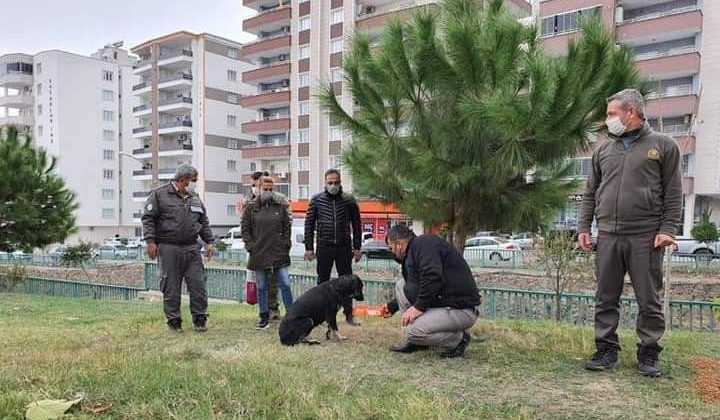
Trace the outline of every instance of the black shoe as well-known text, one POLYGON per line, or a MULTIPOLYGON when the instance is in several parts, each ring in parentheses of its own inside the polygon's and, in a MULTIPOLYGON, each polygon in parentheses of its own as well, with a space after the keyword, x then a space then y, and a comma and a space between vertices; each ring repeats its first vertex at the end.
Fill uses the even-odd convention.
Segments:
POLYGON ((445 358, 450 358, 463 357, 466 349, 471 340, 471 336, 464 330, 463 336, 459 344, 454 348, 444 352, 440 354, 440 357, 445 358))
POLYGON ((405 342, 399 345, 389 347, 390 352, 405 353, 413 353, 413 352, 427 349, 429 347, 414 344, 409 342, 405 342))
POLYGON ((255 328, 257 330, 265 330, 269 328, 269 313, 265 313, 260 315, 260 318, 255 328))
POLYGON ((637 355, 638 361, 638 371, 642 376, 651 377, 658 377, 662 375, 658 365, 659 365, 659 354, 662 349, 660 346, 654 347, 643 347, 638 345, 637 355))
POLYGON ((588 361, 584 365, 585 369, 592 371, 603 371, 615 368, 618 364, 618 353, 617 349, 598 349, 588 361))
POLYGON ((279 310, 277 309, 271 309, 269 312, 270 321, 271 320, 279 320, 281 319, 281 315, 279 310))
POLYGON ((182 327, 182 323, 181 319, 177 318, 176 319, 172 319, 167 321, 167 323, 168 327, 171 332, 181 333, 183 332, 182 327))
POLYGON ((346 323, 352 326, 356 326, 356 327, 361 325, 361 322, 356 319, 353 315, 350 315, 346 316, 346 323))
POLYGON ((203 316, 204 317, 198 317, 193 321, 194 327, 194 331, 197 332, 205 332, 207 331, 206 322, 207 318, 203 316))

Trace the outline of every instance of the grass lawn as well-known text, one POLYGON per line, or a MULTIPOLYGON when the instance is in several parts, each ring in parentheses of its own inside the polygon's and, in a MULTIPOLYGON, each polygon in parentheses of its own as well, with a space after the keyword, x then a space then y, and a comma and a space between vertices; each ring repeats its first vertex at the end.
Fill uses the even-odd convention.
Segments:
MULTIPOLYGON (((160 303, 116 303, 0 293, 0 419, 22 418, 26 404, 39 399, 70 398, 80 392, 87 396, 81 407, 72 410, 74 418, 181 419, 231 418, 423 419, 496 418, 530 419, 541 418, 668 418, 673 419, 720 418, 720 405, 704 404, 695 394, 691 385, 690 356, 705 355, 720 358, 720 334, 668 333, 664 342, 663 365, 666 377, 649 380, 636 375, 633 331, 622 331, 624 349, 621 366, 613 373, 589 373, 581 369, 582 360, 592 352, 592 330, 539 322, 479 322, 473 330, 474 337, 464 360, 439 360, 430 351, 398 356, 385 350, 399 339, 398 316, 390 320, 368 320, 361 328, 340 327, 349 338, 346 342, 288 348, 279 345, 276 328, 259 332, 252 329, 256 320, 255 308, 236 305, 211 305, 210 331, 202 335, 188 331, 179 335, 166 332, 160 303), (112 403, 112 408, 101 415, 92 414, 82 409, 98 403, 112 403)), ((321 327, 312 334, 319 338, 323 331, 321 327)))

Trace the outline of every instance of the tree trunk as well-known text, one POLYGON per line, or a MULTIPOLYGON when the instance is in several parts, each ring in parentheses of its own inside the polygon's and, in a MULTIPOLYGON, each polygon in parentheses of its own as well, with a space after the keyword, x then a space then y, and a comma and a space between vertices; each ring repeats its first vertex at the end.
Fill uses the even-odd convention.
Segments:
POLYGON ((558 273, 556 274, 555 301, 555 319, 556 323, 560 323, 561 319, 561 296, 562 294, 561 277, 558 269, 558 273))

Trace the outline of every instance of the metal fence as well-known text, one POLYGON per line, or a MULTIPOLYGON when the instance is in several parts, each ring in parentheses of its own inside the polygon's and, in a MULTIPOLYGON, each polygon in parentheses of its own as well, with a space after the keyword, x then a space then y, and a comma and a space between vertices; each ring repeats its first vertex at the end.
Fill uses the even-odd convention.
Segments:
POLYGON ((144 289, 124 286, 119 286, 93 283, 31 277, 27 278, 16 284, 12 290, 14 292, 32 294, 77 298, 89 298, 101 300, 134 300, 138 298, 138 293, 144 291, 144 289))

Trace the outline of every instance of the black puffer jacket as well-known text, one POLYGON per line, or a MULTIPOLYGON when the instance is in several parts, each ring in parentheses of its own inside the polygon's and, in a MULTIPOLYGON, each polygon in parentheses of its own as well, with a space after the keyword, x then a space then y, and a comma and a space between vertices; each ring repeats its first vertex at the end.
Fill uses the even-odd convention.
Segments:
POLYGON ((310 201, 305 221, 305 246, 308 251, 314 250, 315 244, 315 235, 317 231, 317 244, 322 245, 352 245, 353 250, 360 250, 362 243, 360 211, 354 196, 341 192, 335 195, 325 192, 315 195, 310 201))

